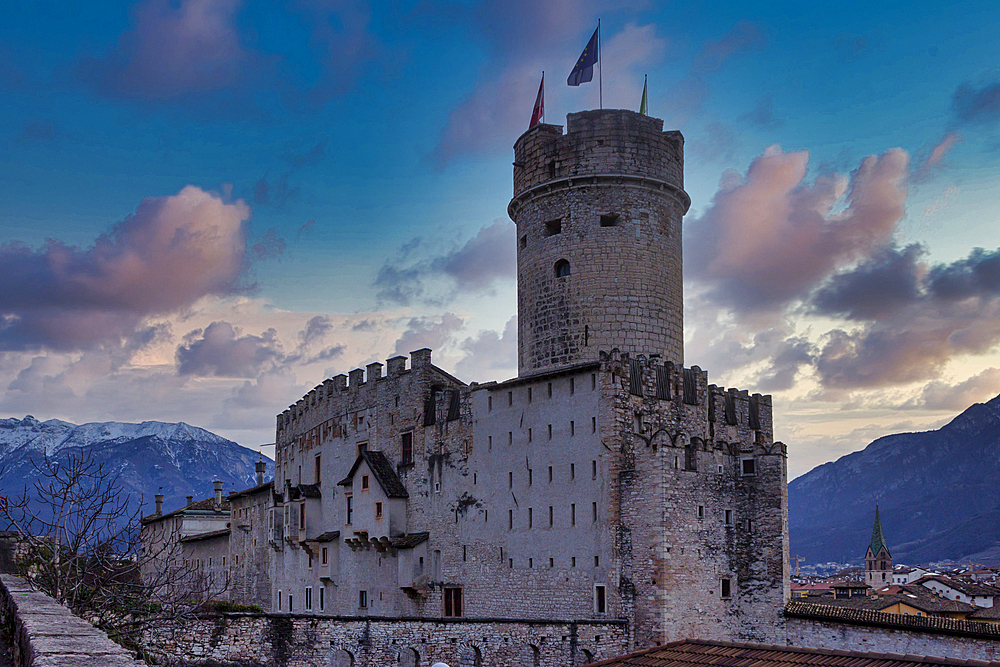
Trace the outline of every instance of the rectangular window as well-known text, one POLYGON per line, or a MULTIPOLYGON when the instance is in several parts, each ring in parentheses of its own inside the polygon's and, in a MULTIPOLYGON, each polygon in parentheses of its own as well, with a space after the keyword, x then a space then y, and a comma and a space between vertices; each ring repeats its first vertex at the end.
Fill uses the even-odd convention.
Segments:
POLYGON ((467 561, 467 546, 463 545, 462 549, 463 549, 462 553, 463 561, 467 561))
POLYGON ((553 467, 549 465, 548 470, 548 480, 550 484, 553 480, 553 467))
POLYGON ((533 471, 532 469, 528 469, 528 485, 532 487, 533 481, 533 471))
POLYGON ((365 474, 366 475, 362 475, 361 486, 361 490, 367 490, 370 488, 370 484, 369 475, 365 474))
POLYGON ((352 524, 354 506, 353 508, 353 496, 346 496, 346 503, 347 504, 346 511, 346 524, 352 524))
POLYGON ((549 559, 549 567, 550 569, 554 568, 554 560, 551 556, 549 559))
POLYGON ((327 547, 323 547, 321 551, 321 561, 322 565, 327 565, 328 563, 328 549, 327 547))
POLYGON ((462 588, 444 588, 444 617, 461 617, 463 614, 462 588))
POLYGON ((512 530, 513 528, 513 510, 509 510, 509 528, 507 529, 512 530))
POLYGON ((731 580, 728 578, 722 578, 720 584, 721 582, 721 598, 726 599, 731 598, 731 580))
POLYGON ((574 556, 575 557, 571 557, 571 567, 575 568, 576 566, 576 557, 574 556))
POLYGON ((597 523, 598 513, 597 502, 593 502, 592 505, 592 513, 593 523, 597 523))
POLYGON ((306 507, 305 503, 300 503, 299 524, 299 530, 305 530, 306 524, 306 507))
POLYGON ((492 396, 488 396, 488 412, 491 412, 492 410, 492 396))
POLYGON ((548 426, 548 440, 551 440, 552 438, 552 426, 550 423, 548 426))
POLYGON ((305 610, 312 610, 312 587, 305 587, 305 610))
POLYGON ((509 488, 512 488, 513 486, 513 473, 511 472, 509 472, 509 488))
POLYGON ((724 514, 725 520, 725 526, 733 526, 733 510, 730 509, 726 509, 724 514))
POLYGON ((592 374, 591 376, 591 380, 592 390, 596 390, 596 374, 592 374))
POLYGON ((697 515, 699 519, 704 517, 705 509, 703 505, 699 505, 698 507, 697 505, 697 515))
POLYGON ((277 594, 277 605, 278 611, 282 611, 282 591, 278 589, 277 594))
POLYGON ((412 432, 410 432, 401 434, 401 464, 409 464, 413 463, 413 455, 412 432))
POLYGON ((288 596, 288 611, 290 612, 294 611, 294 595, 290 593, 288 596))
POLYGON ((530 444, 532 441, 532 428, 529 427, 528 432, 528 437, 527 439, 530 444))
POLYGON ((752 476, 756 474, 755 459, 751 458, 746 458, 741 460, 741 471, 743 476, 752 476))
POLYGON ((549 509, 549 528, 553 527, 554 519, 554 510, 553 506, 549 506, 548 511, 549 509))
POLYGON ((570 421, 570 432, 571 436, 575 436, 575 423, 574 421, 570 421))
POLYGON ((317 454, 315 457, 314 478, 314 483, 318 484, 321 483, 321 455, 317 454))
POLYGON ((312 553, 308 553, 307 555, 308 559, 308 569, 312 570, 313 566, 313 557, 312 553))
POLYGON ((529 557, 528 561, 528 565, 529 569, 532 569, 533 567, 533 558, 529 557))
POLYGON ((375 503, 375 518, 382 518, 383 514, 383 502, 379 501, 375 503))
POLYGON ((599 584, 595 586, 595 599, 594 609, 595 613, 602 614, 606 614, 606 587, 599 584))
POLYGON ((319 608, 322 612, 325 608, 325 587, 319 587, 319 608))
POLYGON ((532 403, 532 388, 528 386, 527 391, 527 397, 528 403, 532 403))
POLYGON ((512 432, 509 432, 508 435, 508 444, 511 445, 512 445, 512 432))
POLYGON ((548 383, 547 384, 547 393, 549 398, 553 397, 552 396, 552 383, 550 382, 548 383))
POLYGON ((571 462, 570 467, 570 478, 571 480, 575 480, 575 464, 571 462))
POLYGON ((592 433, 596 433, 597 432, 596 427, 596 417, 592 417, 592 433))
POLYGON ((491 451, 492 449, 492 435, 488 436, 488 450, 491 451))
POLYGON ((508 394, 508 405, 511 406, 512 406, 512 391, 509 391, 508 394))
POLYGON ((594 558, 594 566, 595 568, 600 566, 600 559, 599 555, 595 555, 594 558))
POLYGON ((570 377, 569 382, 569 389, 570 395, 574 395, 575 391, 575 379, 570 377))
POLYGON ((575 503, 574 503, 572 504, 571 505, 571 526, 575 526, 576 524, 576 514, 575 503))
POLYGON ((359 590, 359 608, 368 608, 368 598, 366 590, 359 590))
POLYGON ((592 460, 592 479, 596 480, 597 478, 597 462, 596 460, 592 460))
POLYGON ((533 509, 529 507, 528 510, 529 528, 533 528, 533 509))
POLYGON ((513 560, 514 559, 510 558, 508 560, 509 569, 513 569, 513 560))

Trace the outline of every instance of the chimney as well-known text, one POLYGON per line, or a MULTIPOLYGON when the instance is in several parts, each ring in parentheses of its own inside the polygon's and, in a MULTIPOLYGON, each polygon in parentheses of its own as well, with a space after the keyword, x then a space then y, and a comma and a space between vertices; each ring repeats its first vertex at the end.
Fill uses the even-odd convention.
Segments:
POLYGON ((214 483, 215 499, 215 503, 216 507, 221 507, 222 501, 223 482, 220 480, 216 480, 214 483))
POLYGON ((155 512, 156 516, 162 516, 162 507, 164 495, 160 493, 154 495, 155 503, 155 512))
POLYGON ((193 496, 189 495, 187 496, 186 497, 186 506, 191 506, 193 503, 193 496))
POLYGON ((256 473, 256 485, 259 486, 264 484, 265 473, 266 469, 266 465, 264 461, 261 460, 256 463, 255 467, 256 473))

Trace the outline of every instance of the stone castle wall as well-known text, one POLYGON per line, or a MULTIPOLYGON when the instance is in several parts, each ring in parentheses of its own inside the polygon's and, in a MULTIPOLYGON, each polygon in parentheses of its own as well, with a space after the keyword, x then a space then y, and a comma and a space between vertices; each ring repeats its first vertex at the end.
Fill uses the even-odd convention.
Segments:
POLYGON ((683 365, 683 305, 681 219, 691 203, 683 188, 683 138, 679 132, 662 132, 662 121, 628 111, 606 110, 569 114, 565 136, 559 126, 539 125, 526 132, 515 144, 514 198, 507 211, 518 226, 518 325, 519 375, 527 375, 599 359, 599 349, 659 355, 683 365))
POLYGON ((300 615, 224 614, 185 619, 161 626, 146 636, 144 644, 163 664, 186 665, 229 665, 233 667, 345 667, 426 666, 442 660, 453 667, 511 666, 515 667, 573 667, 626 652, 626 623, 619 621, 528 621, 354 617, 331 618, 300 615))

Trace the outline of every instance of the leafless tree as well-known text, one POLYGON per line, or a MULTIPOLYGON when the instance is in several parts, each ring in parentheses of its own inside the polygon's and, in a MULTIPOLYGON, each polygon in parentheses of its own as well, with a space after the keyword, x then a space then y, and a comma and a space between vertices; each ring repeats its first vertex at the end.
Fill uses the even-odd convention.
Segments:
POLYGON ((141 499, 135 503, 120 482, 120 474, 95 461, 91 453, 85 450, 57 458, 45 454, 40 461, 31 461, 39 476, 18 497, 8 498, 5 513, 10 525, 19 533, 17 568, 32 586, 69 607, 74 613, 94 623, 122 645, 136 649, 143 630, 160 620, 192 613, 202 603, 221 594, 229 582, 211 580, 180 557, 181 544, 176 540, 143 549, 140 539, 141 499))

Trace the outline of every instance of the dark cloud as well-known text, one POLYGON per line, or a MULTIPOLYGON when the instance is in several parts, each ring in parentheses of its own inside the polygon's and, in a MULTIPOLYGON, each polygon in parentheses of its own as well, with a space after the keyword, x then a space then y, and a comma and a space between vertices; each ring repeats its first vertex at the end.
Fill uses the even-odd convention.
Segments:
POLYGON ((837 315, 854 320, 868 320, 886 316, 915 301, 920 297, 922 268, 919 261, 926 252, 922 246, 914 244, 902 249, 890 246, 878 251, 853 269, 833 276, 830 281, 813 295, 811 303, 816 312, 826 315, 837 315))
POLYGON ((724 162, 732 160, 739 143, 735 133, 728 127, 719 122, 708 123, 704 133, 698 134, 697 140, 688 142, 690 154, 701 162, 724 161, 724 162))
POLYGON ((439 317, 418 317, 410 319, 405 330, 397 340, 395 344, 395 355, 405 355, 418 349, 429 348, 433 350, 439 350, 449 342, 454 334, 462 328, 463 320, 452 313, 446 313, 439 317))
POLYGON ((299 332, 299 339, 302 345, 306 345, 320 339, 333 329, 332 321, 327 317, 318 315, 310 319, 307 323, 305 328, 299 332))
POLYGON ((911 408, 956 411, 964 410, 974 403, 988 400, 996 396, 1000 388, 1000 369, 994 368, 988 368, 978 374, 958 383, 954 384, 938 381, 928 383, 923 389, 918 399, 910 402, 903 407, 911 408))
POLYGON ((963 83, 958 86, 952 96, 952 107, 957 123, 962 124, 985 126, 991 126, 1000 121, 1000 83, 992 82, 978 88, 968 83, 963 83))
POLYGON ((767 369, 762 373, 754 384, 762 391, 778 391, 790 389, 793 385, 799 370, 803 367, 810 367, 815 360, 816 349, 812 342, 803 337, 794 336, 781 341, 775 353, 770 357, 767 369))
POLYGON ((231 377, 255 377, 265 369, 273 366, 284 358, 275 329, 269 329, 259 336, 249 335, 241 336, 240 331, 227 322, 220 321, 211 323, 205 330, 195 330, 184 336, 184 343, 177 348, 176 355, 179 374, 184 375, 231 377))
POLYGON ((773 146, 753 162, 745 176, 727 171, 709 209, 686 226, 685 261, 688 276, 708 285, 713 299, 739 313, 778 311, 807 295, 837 270, 863 258, 889 241, 906 210, 908 156, 903 150, 893 148, 880 156, 866 157, 848 179, 837 175, 821 175, 811 185, 805 182, 808 164, 808 152, 785 153, 773 146))
POLYGON ((983 297, 987 298, 1000 296, 1000 248, 990 253, 981 248, 975 248, 968 257, 948 265, 939 265, 930 270, 927 281, 929 293, 938 298, 948 300, 957 300, 975 297, 983 297))
POLYGON ((328 140, 324 139, 311 147, 303 153, 297 154, 291 154, 287 158, 293 170, 297 170, 302 168, 319 164, 325 157, 328 140))
POLYGON ((434 291, 425 284, 443 278, 447 280, 448 293, 442 296, 435 293, 429 300, 438 303, 446 302, 459 292, 472 292, 488 290, 499 280, 514 278, 516 271, 516 255, 515 228, 512 222, 499 219, 480 229, 477 234, 463 245, 440 255, 414 261, 413 257, 421 250, 428 250, 428 244, 415 238, 403 246, 397 256, 387 261, 377 275, 374 285, 379 288, 378 298, 381 303, 391 302, 408 305, 434 291))
POLYGON ((245 221, 249 218, 249 208, 241 201, 226 204, 221 198, 190 185, 174 196, 144 199, 133 213, 85 250, 52 240, 37 251, 19 243, 0 243, 0 349, 82 349, 105 343, 120 344, 122 339, 135 335, 144 317, 174 312, 207 295, 231 294, 241 290, 240 277, 246 265, 245 221))
POLYGON ((279 236, 274 228, 269 228, 260 239, 251 246, 251 252, 255 260, 262 261, 279 257, 284 254, 287 247, 286 240, 279 236))
POLYGON ((761 25, 752 22, 741 20, 725 35, 719 39, 708 41, 695 59, 692 70, 697 74, 703 74, 719 70, 729 58, 742 53, 753 51, 758 51, 764 48, 767 42, 767 36, 761 25))
POLYGON ((254 205, 272 205, 279 208, 283 206, 291 199, 297 196, 300 192, 300 187, 289 185, 289 178, 292 172, 287 172, 279 175, 272 185, 268 180, 268 174, 264 176, 255 183, 252 193, 254 205))
POLYGON ((776 117, 773 104, 773 98, 770 96, 766 96, 759 99, 754 108, 748 112, 740 116, 740 120, 751 127, 763 130, 773 131, 781 127, 784 121, 776 117))

